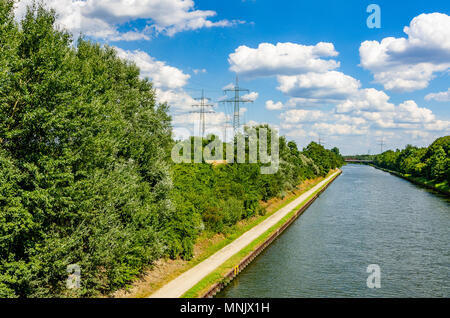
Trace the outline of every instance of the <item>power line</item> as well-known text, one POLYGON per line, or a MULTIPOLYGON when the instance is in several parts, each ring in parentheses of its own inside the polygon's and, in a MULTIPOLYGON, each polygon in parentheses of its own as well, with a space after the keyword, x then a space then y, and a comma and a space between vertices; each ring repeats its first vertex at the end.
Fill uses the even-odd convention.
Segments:
POLYGON ((209 111, 205 109, 208 107, 212 107, 215 105, 211 104, 207 104, 206 102, 210 101, 210 99, 205 97, 204 94, 204 90, 202 90, 202 95, 200 98, 196 98, 194 99, 200 101, 200 104, 195 104, 191 106, 196 107, 200 107, 200 111, 191 111, 191 113, 196 113, 200 114, 200 123, 199 127, 201 130, 201 137, 204 137, 205 131, 206 121, 205 114, 210 113, 216 113, 213 111, 209 111))
POLYGON ((220 101, 222 103, 233 103, 234 107, 233 114, 233 126, 234 134, 236 135, 239 129, 240 125, 240 105, 241 103, 245 103, 254 102, 250 99, 242 98, 240 95, 241 92, 246 92, 248 95, 249 91, 248 89, 240 88, 239 85, 238 81, 238 77, 236 75, 236 84, 233 88, 229 88, 224 90, 224 94, 226 95, 230 92, 234 93, 234 96, 220 101))

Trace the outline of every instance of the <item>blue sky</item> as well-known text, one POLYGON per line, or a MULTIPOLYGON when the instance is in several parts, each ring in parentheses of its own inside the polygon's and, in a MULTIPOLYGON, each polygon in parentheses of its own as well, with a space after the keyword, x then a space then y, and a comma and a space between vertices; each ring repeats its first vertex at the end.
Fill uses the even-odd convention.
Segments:
MULTIPOLYGON (((158 99, 171 104, 176 132, 183 135, 198 122, 198 116, 189 113, 194 97, 198 97, 203 89, 216 105, 216 114, 208 115, 208 128, 221 132, 231 111, 217 101, 223 96, 222 88, 233 81, 238 73, 241 85, 254 93, 251 98, 257 97, 242 115, 246 123, 269 123, 303 147, 310 141, 321 137, 327 147, 338 146, 343 153, 376 153, 380 151, 377 141, 384 138, 388 148, 400 148, 409 143, 423 146, 450 132, 450 93, 449 89, 450 51, 450 5, 448 1, 343 1, 233 0, 225 1, 187 0, 108 0, 98 1, 46 0, 47 5, 54 8, 59 15, 58 23, 77 36, 81 32, 91 39, 117 47, 119 55, 135 62, 142 69, 142 76, 148 76, 155 84, 158 99), (381 8, 381 28, 368 29, 366 22, 369 15, 365 9, 373 2, 381 8), (278 106, 268 110, 267 104, 278 106)), ((17 9, 18 16, 23 13, 28 0, 20 2, 17 9)))

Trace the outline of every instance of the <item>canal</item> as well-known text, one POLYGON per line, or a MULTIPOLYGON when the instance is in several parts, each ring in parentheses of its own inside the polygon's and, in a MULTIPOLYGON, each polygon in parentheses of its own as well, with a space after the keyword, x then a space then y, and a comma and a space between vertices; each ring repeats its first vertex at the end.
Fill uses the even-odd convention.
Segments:
POLYGON ((310 206, 308 210, 259 256, 216 297, 411 297, 450 297, 450 203, 448 199, 417 186, 407 181, 371 167, 362 165, 348 165, 342 168, 343 174, 310 206), (369 275, 366 271, 368 264, 378 264, 381 271, 381 288, 368 288, 366 282, 369 275))

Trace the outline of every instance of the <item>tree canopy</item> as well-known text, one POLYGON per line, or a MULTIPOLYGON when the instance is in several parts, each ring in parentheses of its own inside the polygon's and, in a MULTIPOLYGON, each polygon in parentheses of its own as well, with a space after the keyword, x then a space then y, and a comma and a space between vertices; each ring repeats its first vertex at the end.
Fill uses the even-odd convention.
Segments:
MULTIPOLYGON (((139 69, 133 64, 119 58, 113 48, 93 43, 82 38, 74 45, 69 34, 55 27, 55 13, 36 5, 30 8, 21 23, 14 22, 13 0, 0 0, 0 297, 86 297, 108 292, 123 286, 160 257, 192 257, 195 240, 202 231, 223 232, 240 220, 264 212, 259 203, 276 196, 282 197, 305 179, 323 176, 343 163, 338 149, 328 150, 313 142, 301 152, 295 143, 280 136, 280 167, 275 174, 261 174, 260 169, 265 163, 236 163, 215 166, 204 162, 197 164, 174 164, 169 158, 174 144, 168 104, 157 104, 154 90, 149 80, 141 79, 139 69), (70 264, 80 265, 82 278, 80 290, 66 289, 67 269, 70 264)), ((436 162, 433 172, 439 174, 441 166, 436 162)), ((429 160, 441 162, 439 154, 429 160)))
POLYGON ((428 148, 419 148, 408 144, 403 150, 390 150, 376 156, 374 162, 379 166, 406 174, 409 174, 415 177, 420 177, 438 182, 446 182, 450 185, 450 136, 445 136, 435 140, 428 148))

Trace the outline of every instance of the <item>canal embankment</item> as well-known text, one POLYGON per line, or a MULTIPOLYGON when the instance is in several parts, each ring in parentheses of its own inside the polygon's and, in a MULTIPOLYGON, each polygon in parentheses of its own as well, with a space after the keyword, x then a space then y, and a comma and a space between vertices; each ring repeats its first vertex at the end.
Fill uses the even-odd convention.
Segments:
POLYGON ((237 274, 243 267, 243 260, 248 263, 251 257, 247 258, 248 255, 258 249, 263 250, 262 246, 271 235, 287 223, 293 222, 292 217, 297 213, 296 217, 301 214, 303 206, 305 210, 314 200, 342 171, 338 170, 285 206, 281 208, 262 222, 249 230, 232 242, 199 264, 179 276, 151 295, 150 297, 162 297, 166 298, 185 297, 200 297, 206 295, 210 295, 209 290, 211 287, 223 280, 232 268, 237 274))

